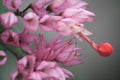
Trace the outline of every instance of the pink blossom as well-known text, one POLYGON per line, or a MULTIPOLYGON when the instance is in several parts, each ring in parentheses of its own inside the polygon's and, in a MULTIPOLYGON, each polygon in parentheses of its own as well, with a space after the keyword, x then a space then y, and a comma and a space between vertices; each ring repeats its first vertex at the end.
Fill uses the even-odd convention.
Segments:
POLYGON ((42 16, 44 17, 40 19, 40 24, 39 24, 42 29, 42 30, 47 31, 55 31, 64 36, 72 35, 77 36, 76 33, 81 32, 86 35, 91 35, 92 33, 85 29, 83 24, 78 22, 78 21, 75 20, 71 18, 63 18, 59 16, 58 16, 44 15, 46 16, 42 16))
POLYGON ((67 8, 71 8, 72 7, 77 8, 81 8, 85 9, 87 6, 89 4, 81 0, 54 0, 51 6, 51 10, 53 11, 57 14, 63 13, 67 8))
POLYGON ((46 80, 48 79, 46 78, 49 78, 53 80, 65 80, 67 78, 74 76, 73 75, 71 72, 65 69, 58 66, 56 62, 44 61, 43 61, 38 65, 37 70, 44 70, 45 73, 44 76, 40 76, 42 77, 46 80), (68 77, 68 76, 69 76, 70 77, 68 77))
POLYGON ((69 8, 64 11, 62 16, 70 18, 72 18, 72 19, 77 21, 81 23, 82 22, 92 22, 93 20, 93 18, 91 17, 95 16, 95 14, 91 12, 81 8, 77 9, 78 8, 69 8))
POLYGON ((56 60, 60 62, 66 66, 71 66, 81 63, 81 60, 79 59, 80 53, 76 51, 80 50, 80 48, 77 48, 75 44, 74 45, 72 40, 65 41, 64 43, 61 39, 60 41, 59 38, 57 38, 51 42, 50 46, 53 47, 57 55, 56 58, 56 60))
POLYGON ((38 22, 39 17, 33 12, 31 12, 27 13, 24 17, 24 23, 27 30, 32 31, 36 31, 39 25, 39 20, 38 22))
POLYGON ((11 80, 17 80, 15 79, 26 80, 32 80, 30 79, 35 80, 49 80, 47 79, 52 80, 66 80, 66 78, 68 78, 74 75, 69 71, 58 66, 58 64, 54 61, 42 61, 38 62, 38 60, 36 63, 36 59, 34 55, 28 55, 30 56, 26 56, 24 57, 18 61, 17 62, 18 71, 17 71, 11 75, 11 80))
POLYGON ((0 66, 4 65, 5 64, 7 60, 7 56, 5 52, 1 51, 0 52, 0 66))
POLYGON ((36 57, 32 55, 33 56, 29 56, 29 55, 24 57, 18 61, 17 61, 16 65, 17 64, 18 69, 20 73, 24 72, 29 73, 33 72, 35 65, 35 63, 36 57))
POLYGON ((3 5, 5 6, 10 10, 16 10, 22 5, 23 1, 24 0, 2 0, 3 5))
POLYGON ((57 22, 61 19, 63 18, 59 16, 45 15, 40 19, 39 24, 43 31, 55 31, 57 26, 57 22))
POLYGON ((73 44, 71 40, 65 41, 64 41, 59 37, 58 37, 51 42, 47 43, 44 39, 43 36, 40 36, 40 43, 35 43, 34 54, 36 55, 37 61, 47 60, 50 61, 55 59, 56 60, 67 66, 71 66, 77 64, 79 64, 81 62, 79 58, 78 57, 79 55, 78 54, 80 53, 76 52, 79 48, 77 48, 76 49, 75 44, 73 44))
POLYGON ((81 32, 86 35, 90 35, 93 34, 85 29, 83 24, 81 24, 74 20, 70 18, 64 18, 59 21, 57 23, 56 31, 60 33, 60 34, 65 36, 68 35, 72 35, 70 34, 76 35, 76 33, 81 32))
POLYGON ((38 15, 39 15, 40 18, 45 15, 48 14, 47 10, 45 9, 46 5, 52 1, 53 0, 36 0, 36 1, 32 3, 32 8, 34 12, 38 15))
POLYGON ((13 12, 6 12, 8 13, 1 14, 0 16, 1 24, 4 26, 2 27, 9 28, 11 27, 18 22, 18 18, 16 16, 13 12))
POLYGON ((7 44, 12 44, 12 45, 16 44, 19 38, 17 33, 11 30, 7 30, 5 31, 1 34, 1 38, 4 43, 7 44))
POLYGON ((31 34, 30 35, 29 31, 25 30, 25 31, 21 33, 18 35, 19 39, 16 44, 13 44, 17 47, 20 47, 21 48, 30 54, 32 54, 32 49, 30 45, 30 43, 35 41, 37 39, 37 35, 31 34))

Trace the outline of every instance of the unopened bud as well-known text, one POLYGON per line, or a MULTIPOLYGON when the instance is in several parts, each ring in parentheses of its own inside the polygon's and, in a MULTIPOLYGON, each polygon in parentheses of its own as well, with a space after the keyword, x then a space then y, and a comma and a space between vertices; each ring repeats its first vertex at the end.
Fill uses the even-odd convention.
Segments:
POLYGON ((106 42, 104 43, 103 43, 99 45, 98 46, 96 50, 98 51, 100 55, 105 57, 110 56, 113 52, 113 48, 111 44, 107 42, 106 42))

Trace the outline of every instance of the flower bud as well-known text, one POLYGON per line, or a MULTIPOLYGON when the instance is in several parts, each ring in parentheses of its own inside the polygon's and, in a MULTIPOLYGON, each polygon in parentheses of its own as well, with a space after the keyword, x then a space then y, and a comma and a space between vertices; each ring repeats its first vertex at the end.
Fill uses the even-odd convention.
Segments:
POLYGON ((24 23, 27 30, 32 31, 36 31, 39 25, 39 18, 34 12, 31 12, 27 13, 24 17, 24 23))
POLYGON ((0 21, 2 25, 6 28, 10 28, 19 21, 18 20, 18 19, 16 15, 12 12, 8 12, 0 15, 0 21))
POLYGON ((113 48, 111 44, 107 42, 103 43, 99 45, 97 44, 89 38, 82 33, 81 32, 77 34, 79 35, 90 44, 93 48, 95 50, 102 56, 106 57, 110 56, 113 52, 113 48))
POLYGON ((113 48, 111 44, 107 42, 106 42, 104 43, 103 43, 99 45, 98 46, 96 50, 98 51, 101 56, 107 57, 111 55, 113 51, 113 48))

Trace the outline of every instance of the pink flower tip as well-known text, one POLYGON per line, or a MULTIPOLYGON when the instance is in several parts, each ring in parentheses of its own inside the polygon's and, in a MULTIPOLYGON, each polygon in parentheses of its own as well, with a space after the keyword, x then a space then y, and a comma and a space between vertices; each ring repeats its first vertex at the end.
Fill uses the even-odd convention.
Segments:
POLYGON ((106 57, 110 56, 113 52, 113 48, 111 44, 107 42, 103 43, 97 46, 96 50, 98 51, 101 56, 106 57))

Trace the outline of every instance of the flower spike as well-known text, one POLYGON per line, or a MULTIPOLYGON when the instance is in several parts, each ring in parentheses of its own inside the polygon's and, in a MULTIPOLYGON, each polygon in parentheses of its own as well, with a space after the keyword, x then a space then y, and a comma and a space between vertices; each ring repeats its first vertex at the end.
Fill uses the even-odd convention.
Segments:
POLYGON ((88 42, 93 48, 93 49, 97 51, 101 56, 106 57, 110 56, 113 52, 113 48, 111 44, 107 42, 105 42, 99 45, 97 44, 85 35, 81 32, 79 32, 78 35, 88 42))

